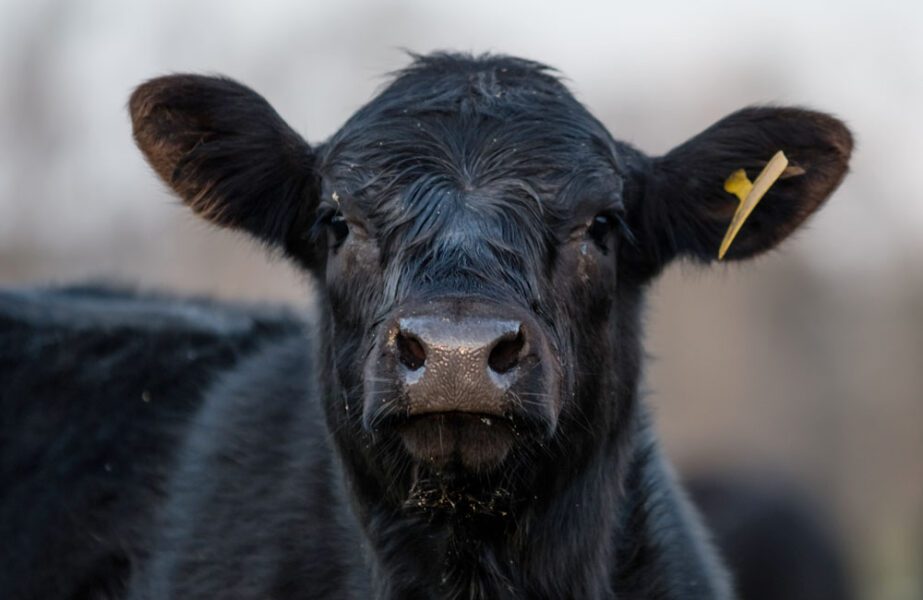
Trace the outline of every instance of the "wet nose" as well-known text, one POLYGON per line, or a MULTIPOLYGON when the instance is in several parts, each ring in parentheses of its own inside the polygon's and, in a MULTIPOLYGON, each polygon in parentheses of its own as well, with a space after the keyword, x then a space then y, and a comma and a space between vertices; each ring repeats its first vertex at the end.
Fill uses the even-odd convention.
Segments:
POLYGON ((507 411, 506 392, 518 378, 520 369, 529 352, 529 344, 523 324, 518 320, 475 316, 456 319, 446 317, 425 315, 399 318, 393 340, 393 348, 400 366, 400 375, 409 399, 409 411, 411 415, 452 411, 501 415, 507 411))

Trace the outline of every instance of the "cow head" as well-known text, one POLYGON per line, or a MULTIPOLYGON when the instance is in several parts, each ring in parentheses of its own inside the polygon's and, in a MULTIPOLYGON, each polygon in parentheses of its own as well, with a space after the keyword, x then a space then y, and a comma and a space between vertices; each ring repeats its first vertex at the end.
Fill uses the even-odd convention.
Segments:
POLYGON ((136 141, 155 170, 194 211, 215 224, 248 232, 315 273, 321 285, 333 385, 325 402, 328 423, 358 493, 399 508, 498 510, 511 498, 553 485, 553 478, 579 472, 600 452, 611 452, 633 404, 640 352, 637 331, 638 302, 643 285, 676 256, 711 261, 739 201, 722 188, 727 176, 741 167, 754 176, 777 150, 784 150, 795 169, 772 187, 732 245, 728 259, 745 259, 775 246, 809 216, 839 184, 846 170, 852 142, 845 125, 827 115, 794 108, 750 108, 734 113, 662 157, 650 158, 612 137, 545 66, 514 58, 435 55, 418 59, 326 142, 312 148, 254 91, 227 79, 185 75, 156 78, 135 90, 130 105, 136 141))

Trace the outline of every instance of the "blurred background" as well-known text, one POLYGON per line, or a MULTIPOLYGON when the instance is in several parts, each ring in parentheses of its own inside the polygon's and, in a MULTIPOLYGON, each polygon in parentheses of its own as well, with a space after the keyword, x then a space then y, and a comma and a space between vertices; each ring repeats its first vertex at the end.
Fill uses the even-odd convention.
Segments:
POLYGON ((648 315, 648 389, 668 452, 683 474, 728 472, 771 482, 785 481, 820 509, 819 516, 841 545, 859 598, 914 599, 923 598, 923 195, 920 182, 923 135, 923 2, 807 3, 796 0, 733 4, 704 1, 539 3, 478 0, 434 3, 426 0, 244 3, 177 0, 138 1, 2 0, 0 24, 0 284, 105 279, 221 297, 309 305, 311 284, 286 264, 268 259, 252 242, 197 222, 162 188, 133 146, 125 104, 132 87, 151 76, 180 71, 227 74, 260 91, 310 141, 324 140, 408 60, 402 49, 493 51, 530 57, 559 68, 576 94, 616 135, 652 154, 662 153, 738 107, 754 103, 800 104, 832 112, 848 122, 858 138, 851 174, 825 209, 779 251, 746 264, 709 268, 677 264, 653 287, 648 315))

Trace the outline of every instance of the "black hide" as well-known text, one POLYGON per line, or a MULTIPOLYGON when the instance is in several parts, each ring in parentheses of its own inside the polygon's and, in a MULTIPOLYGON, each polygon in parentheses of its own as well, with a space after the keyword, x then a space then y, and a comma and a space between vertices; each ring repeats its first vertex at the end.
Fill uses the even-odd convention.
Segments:
MULTIPOLYGON (((154 431, 158 451, 148 454, 122 492, 144 510, 104 509, 125 548, 113 558, 128 598, 454 598, 477 599, 728 598, 731 589, 695 515, 672 478, 638 394, 642 355, 640 323, 646 285, 674 256, 710 260, 738 202, 721 187, 729 173, 745 167, 751 177, 781 148, 797 167, 768 192, 728 256, 743 259, 774 246, 822 204, 846 173, 851 137, 843 123, 821 113, 789 108, 750 108, 728 117, 659 159, 615 140, 546 66, 509 57, 438 54, 419 58, 322 145, 309 146, 253 91, 228 79, 176 74, 140 85, 130 100, 135 139, 156 172, 195 212, 218 225, 247 232, 304 266, 318 280, 317 317, 270 342, 256 333, 241 335, 264 347, 248 358, 194 374, 209 386, 179 417, 140 417, 138 431, 154 431), (487 415, 484 401, 448 399, 466 379, 454 370, 478 369, 459 323, 501 324, 522 339, 500 371, 477 374, 495 386, 487 415), (439 323, 458 334, 427 350, 408 323, 439 323), (407 390, 426 368, 439 383, 407 390), (420 414, 421 406, 454 408, 420 414)), ((169 351, 158 362, 141 358, 118 382, 137 397, 142 374, 182 368, 169 351)), ((109 393, 114 371, 86 369, 89 406, 123 405, 109 393)), ((98 447, 86 439, 59 452, 81 459, 98 447)), ((64 351, 76 361, 98 364, 97 349, 64 351)), ((16 394, 35 403, 54 402, 29 387, 16 394)), ((60 387, 78 373, 52 374, 60 387)), ((112 352, 131 341, 111 335, 112 352)), ((35 460, 44 469, 58 464, 50 457, 35 460)), ((44 564, 55 565, 62 555, 49 554, 44 564)), ((25 548, 37 542, 23 530, 25 548)), ((93 333, 104 344, 105 327, 93 333)), ((128 423, 117 433, 132 436, 128 423)))

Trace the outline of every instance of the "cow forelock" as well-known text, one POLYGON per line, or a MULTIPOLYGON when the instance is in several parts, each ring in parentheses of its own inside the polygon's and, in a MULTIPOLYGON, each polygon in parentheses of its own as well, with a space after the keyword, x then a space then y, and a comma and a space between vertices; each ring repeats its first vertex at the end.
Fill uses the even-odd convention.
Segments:
POLYGON ((468 271, 474 281, 504 282, 524 302, 534 301, 539 291, 538 274, 552 265, 555 252, 578 220, 591 218, 596 211, 622 209, 618 157, 609 134, 543 66, 527 61, 508 59, 461 61, 437 56, 420 59, 368 105, 359 111, 324 148, 320 169, 324 182, 320 215, 327 216, 341 210, 357 217, 376 240, 383 268, 400 266, 385 283, 388 301, 400 301, 416 278, 440 281, 446 274, 441 269, 468 271))

